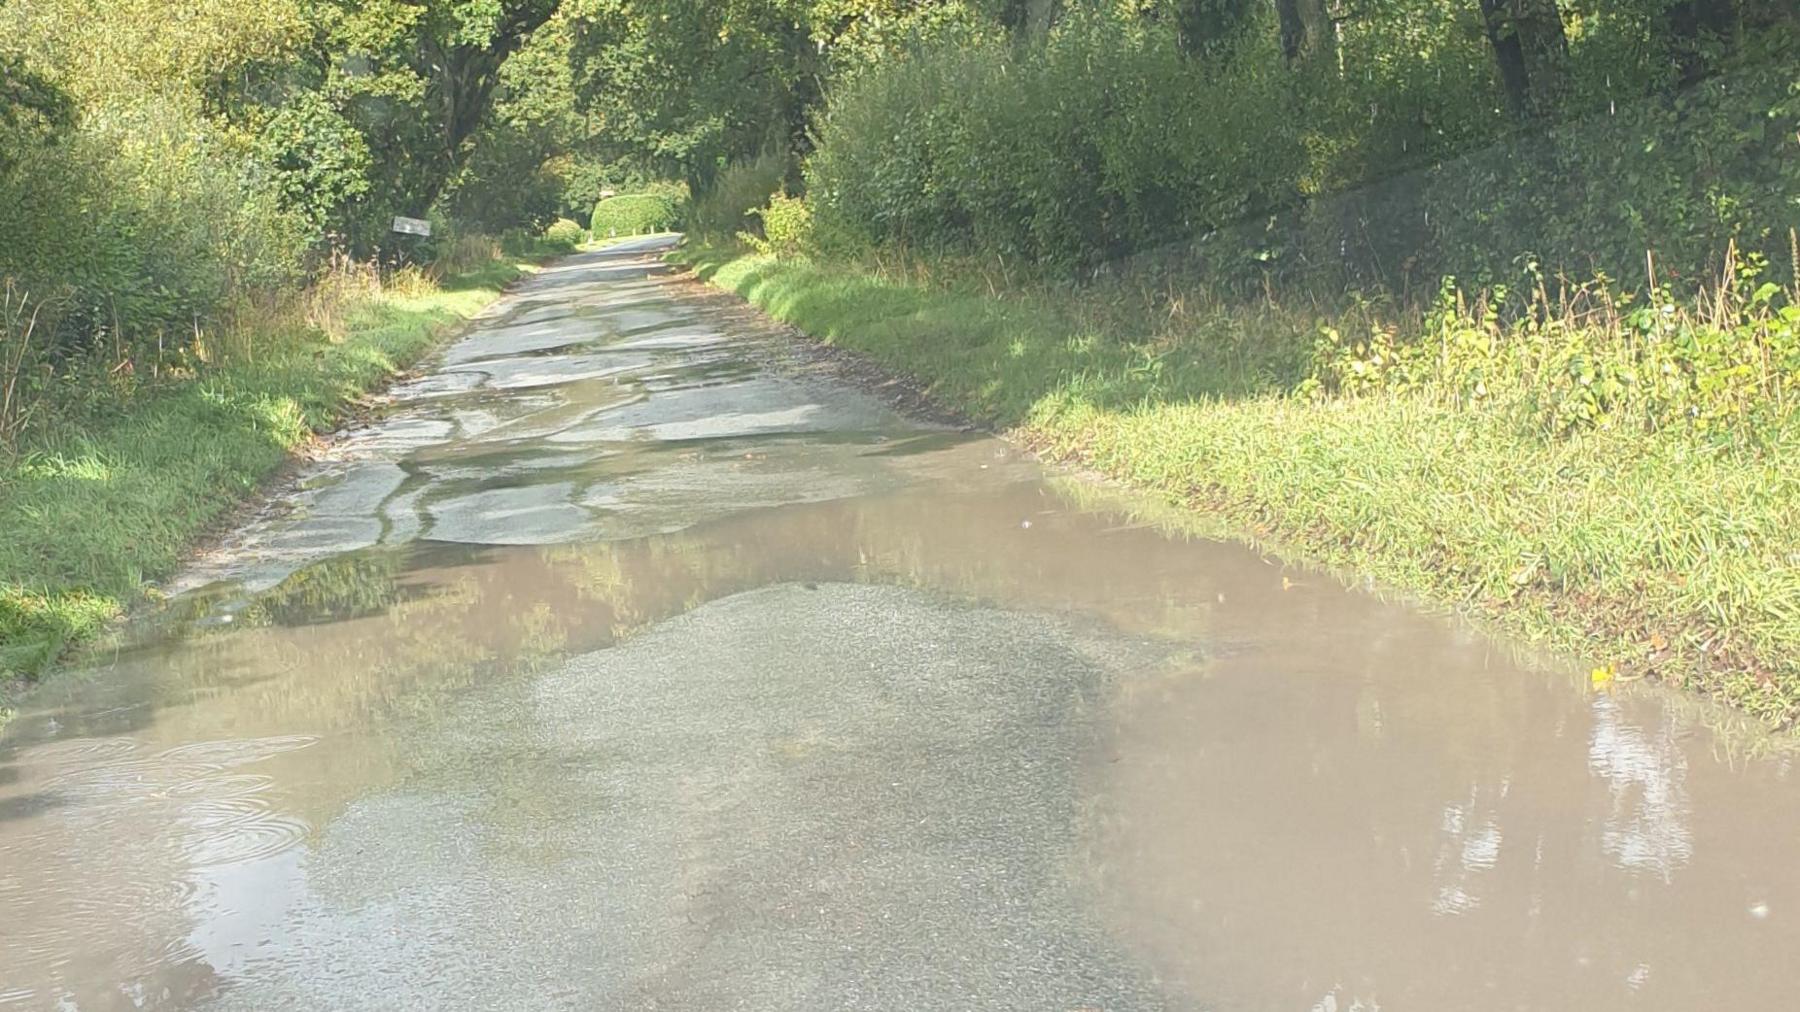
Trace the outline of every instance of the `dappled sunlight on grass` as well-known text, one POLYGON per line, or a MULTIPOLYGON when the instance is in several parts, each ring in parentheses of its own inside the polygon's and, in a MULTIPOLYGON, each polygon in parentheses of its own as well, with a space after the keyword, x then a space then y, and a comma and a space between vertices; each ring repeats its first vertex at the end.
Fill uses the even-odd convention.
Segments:
POLYGON ((93 452, 70 455, 53 452, 28 455, 15 469, 16 477, 23 480, 40 480, 63 479, 81 481, 103 482, 111 479, 114 469, 112 462, 93 452))

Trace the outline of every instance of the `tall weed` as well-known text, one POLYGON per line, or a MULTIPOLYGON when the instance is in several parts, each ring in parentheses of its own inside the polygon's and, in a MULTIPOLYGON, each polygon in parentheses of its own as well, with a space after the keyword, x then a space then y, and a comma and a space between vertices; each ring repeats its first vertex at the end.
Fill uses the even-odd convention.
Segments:
POLYGON ((690 206, 687 225, 691 232, 704 237, 730 239, 751 226, 753 212, 767 205, 771 198, 784 187, 790 166, 786 156, 778 152, 767 152, 753 159, 732 164, 721 172, 711 188, 695 196, 690 206))
POLYGON ((16 451, 19 440, 41 405, 41 393, 35 389, 31 372, 35 362, 33 341, 42 313, 42 304, 7 280, 0 294, 0 451, 11 457, 16 451))
POLYGON ((1418 394, 1446 400, 1456 406, 1511 413, 1553 437, 1588 429, 1622 427, 1652 431, 1681 426, 1713 442, 1750 447, 1800 407, 1800 285, 1786 289, 1787 278, 1770 279, 1766 260, 1727 249, 1722 276, 1692 299, 1682 299, 1661 286, 1642 298, 1604 278, 1579 285, 1539 285, 1527 294, 1523 312, 1510 308, 1516 300, 1504 292, 1467 293, 1446 281, 1433 308, 1413 327, 1374 317, 1355 332, 1324 326, 1314 350, 1312 372, 1300 391, 1316 395, 1418 394))

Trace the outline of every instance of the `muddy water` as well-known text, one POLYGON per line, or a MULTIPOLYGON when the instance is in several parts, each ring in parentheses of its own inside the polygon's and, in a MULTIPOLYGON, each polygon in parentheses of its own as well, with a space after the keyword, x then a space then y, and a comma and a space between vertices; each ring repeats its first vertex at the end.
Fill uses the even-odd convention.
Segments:
POLYGON ((1786 1007, 1800 924, 1800 786, 1787 758, 1744 756, 1683 701, 1647 692, 1594 696, 1576 671, 1529 661, 1458 626, 1229 544, 1184 535, 1083 484, 1046 477, 999 442, 905 419, 809 365, 781 340, 659 281, 645 248, 574 259, 534 279, 301 479, 299 487, 184 580, 175 599, 86 666, 38 692, 0 738, 0 1008, 767 1008, 1666 1009, 1786 1007))

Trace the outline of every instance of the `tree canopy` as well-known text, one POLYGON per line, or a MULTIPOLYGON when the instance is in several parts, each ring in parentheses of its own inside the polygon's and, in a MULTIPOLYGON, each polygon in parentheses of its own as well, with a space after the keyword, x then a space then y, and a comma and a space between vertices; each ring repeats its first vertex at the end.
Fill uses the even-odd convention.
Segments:
POLYGON ((1146 38, 1163 38, 1200 75, 1252 93, 1284 79, 1310 95, 1301 142, 1332 163, 1293 185, 1316 189, 1374 172, 1371 144, 1396 143, 1414 160, 1527 123, 1702 81, 1789 12, 1780 0, 718 0, 205 0, 172 6, 159 0, 0 0, 0 170, 52 138, 109 131, 143 137, 150 123, 185 122, 215 156, 241 161, 240 183, 266 193, 308 233, 311 242, 366 252, 383 244, 391 215, 444 213, 485 229, 540 226, 559 215, 584 218, 601 191, 670 178, 703 193, 730 164, 772 153, 791 160, 793 186, 826 118, 829 96, 868 71, 913 59, 934 45, 995 45, 1026 66, 1058 60, 1073 38, 1103 23, 1117 34, 1106 59, 1146 38), (1327 138, 1357 114, 1369 120, 1353 140, 1327 138))

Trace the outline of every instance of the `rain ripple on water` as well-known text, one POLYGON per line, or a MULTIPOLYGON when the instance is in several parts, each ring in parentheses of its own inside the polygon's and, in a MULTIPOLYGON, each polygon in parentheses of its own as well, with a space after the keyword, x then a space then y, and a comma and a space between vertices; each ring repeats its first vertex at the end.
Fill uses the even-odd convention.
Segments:
POLYGON ((11 805, 18 823, 0 860, 0 910, 6 910, 6 929, 0 932, 0 966, 39 965, 49 977, 0 987, 0 1006, 91 1005, 132 1007, 142 995, 88 993, 83 989, 97 979, 150 981, 179 978, 196 956, 179 927, 205 899, 207 881, 222 870, 274 858, 305 842, 312 828, 306 820, 283 810, 273 791, 274 777, 242 768, 316 744, 314 736, 290 735, 237 740, 202 741, 159 749, 128 737, 61 740, 23 747, 8 757, 18 768, 41 771, 39 778, 6 784, 0 806, 11 805), (75 847, 77 840, 112 840, 107 848, 75 847))

